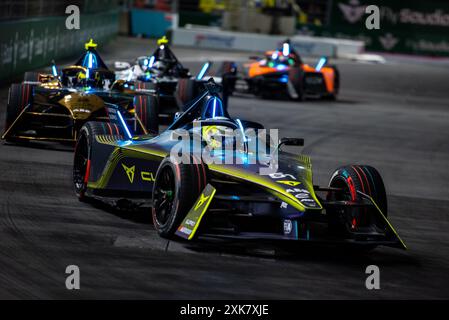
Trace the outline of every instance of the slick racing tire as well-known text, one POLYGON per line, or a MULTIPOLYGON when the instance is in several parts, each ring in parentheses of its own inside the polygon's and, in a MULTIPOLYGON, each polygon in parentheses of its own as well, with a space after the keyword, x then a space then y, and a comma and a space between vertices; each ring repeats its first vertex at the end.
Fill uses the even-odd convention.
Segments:
POLYGON ((178 83, 175 92, 175 98, 178 105, 181 111, 185 111, 187 103, 191 101, 197 96, 199 92, 198 83, 195 79, 186 78, 182 78, 177 81, 179 82, 178 83))
POLYGON ((76 195, 80 201, 85 201, 88 199, 85 195, 87 189, 87 185, 90 173, 92 154, 92 146, 96 135, 108 135, 118 139, 123 138, 124 134, 123 130, 117 124, 106 122, 97 122, 93 121, 91 122, 87 122, 80 130, 75 147, 73 169, 73 182, 76 195))
POLYGON ((158 134, 159 130, 159 107, 158 98, 153 95, 136 95, 133 102, 136 114, 140 121, 147 131, 151 134, 158 134))
POLYGON ((349 166, 344 166, 337 169, 332 176, 329 183, 329 187, 342 188, 349 192, 351 202, 352 201, 356 201, 361 199, 359 194, 355 191, 360 191, 369 196, 371 196, 386 217, 388 214, 388 210, 386 193, 384 184, 380 174, 374 167, 363 165, 351 165, 349 166))
POLYGON ((304 100, 305 93, 304 74, 303 70, 300 68, 292 68, 289 70, 288 77, 287 88, 287 92, 290 98, 295 100, 302 101, 304 100))
POLYGON ((18 117, 22 111, 27 105, 32 103, 33 86, 29 84, 12 84, 10 88, 9 93, 6 113, 5 124, 5 133, 18 117))
POLYGON ((220 67, 217 71, 217 76, 222 76, 227 74, 236 76, 235 75, 237 74, 237 65, 235 62, 231 61, 223 61, 220 67))
POLYGON ((191 164, 177 164, 171 161, 169 155, 161 163, 157 171, 153 188, 153 200, 152 216, 154 225, 160 236, 167 238, 172 238, 178 227, 189 211, 207 184, 207 168, 205 164, 197 158, 191 160, 191 164))
POLYGON ((222 77, 223 94, 228 96, 232 95, 235 90, 236 83, 237 79, 237 71, 238 73, 237 65, 235 62, 229 61, 224 61, 221 65, 216 75, 222 77))
MULTIPOLYGON (((328 200, 347 201, 360 201, 363 197, 356 191, 359 191, 369 196, 373 199, 386 218, 388 213, 387 199, 383 181, 378 171, 374 168, 370 166, 360 165, 349 165, 338 168, 332 176, 329 183, 329 187, 334 188, 342 189, 344 192, 330 192, 328 196, 328 200)), ((333 231, 344 232, 345 227, 345 222, 353 228, 366 226, 370 224, 368 212, 366 208, 353 208, 347 207, 347 208, 329 211, 329 226, 333 231), (338 210, 345 215, 338 216, 338 210), (340 217, 347 217, 342 219, 340 217)))
POLYGON ((139 81, 136 81, 135 89, 140 90, 153 90, 157 91, 157 83, 151 82, 141 81, 137 80, 139 81))
POLYGON ((24 81, 31 82, 38 82, 39 80, 39 73, 37 72, 25 72, 24 77, 24 81))

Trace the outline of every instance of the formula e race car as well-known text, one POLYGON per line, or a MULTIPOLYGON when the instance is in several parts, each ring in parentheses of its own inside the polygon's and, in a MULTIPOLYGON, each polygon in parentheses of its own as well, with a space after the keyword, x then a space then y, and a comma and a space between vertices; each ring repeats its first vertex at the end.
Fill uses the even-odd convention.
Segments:
POLYGON ((75 142, 80 128, 88 121, 93 120, 106 122, 112 133, 118 129, 111 124, 111 120, 118 116, 122 116, 135 133, 158 132, 158 124, 151 120, 159 114, 156 92, 137 88, 123 80, 116 80, 113 72, 109 70, 96 50, 97 45, 91 40, 85 46, 86 51, 74 65, 66 67, 59 74, 54 62, 52 66, 52 73, 26 72, 25 81, 19 84, 14 84, 10 87, 6 115, 5 131, 2 138, 9 141, 26 140, 42 140, 68 142, 75 142))
POLYGON ((283 97, 287 97, 298 100, 302 100, 308 97, 328 98, 333 100, 337 98, 340 82, 339 72, 336 66, 328 65, 326 57, 321 57, 315 66, 311 66, 303 62, 288 40, 283 43, 282 48, 272 51, 267 51, 264 58, 251 57, 252 60, 257 60, 247 64, 243 76, 237 76, 235 80, 229 82, 231 86, 228 91, 232 92, 237 91, 237 92, 250 93, 264 98, 283 97))
MULTIPOLYGON (((199 93, 205 81, 204 78, 212 65, 212 61, 205 62, 197 75, 193 76, 188 69, 182 65, 168 45, 168 40, 165 36, 157 41, 158 47, 151 56, 144 56, 138 57, 133 65, 127 62, 119 61, 115 61, 116 75, 117 79, 124 79, 129 82, 139 82, 139 87, 154 90, 158 93, 159 97, 160 108, 164 110, 170 110, 169 114, 173 115, 177 112, 182 111, 187 102, 195 98, 199 93)), ((214 79, 220 84, 222 78, 221 75, 226 69, 227 64, 223 63, 214 79)))
POLYGON ((283 145, 302 146, 304 140, 297 138, 284 138, 279 141, 271 137, 266 138, 262 124, 231 118, 224 108, 218 94, 220 87, 211 80, 205 84, 205 91, 186 106, 186 110, 161 135, 131 135, 124 122, 118 123, 121 132, 111 135, 100 122, 87 122, 81 130, 74 155, 73 182, 76 193, 80 200, 97 199, 119 207, 133 208, 130 204, 151 206, 154 225, 158 233, 164 237, 179 237, 190 240, 200 237, 298 241, 349 244, 370 248, 380 245, 405 248, 404 244, 387 219, 387 199, 382 179, 377 170, 370 166, 354 165, 340 167, 331 176, 329 186, 320 187, 313 184, 311 160, 308 156, 295 154, 282 150, 283 145))

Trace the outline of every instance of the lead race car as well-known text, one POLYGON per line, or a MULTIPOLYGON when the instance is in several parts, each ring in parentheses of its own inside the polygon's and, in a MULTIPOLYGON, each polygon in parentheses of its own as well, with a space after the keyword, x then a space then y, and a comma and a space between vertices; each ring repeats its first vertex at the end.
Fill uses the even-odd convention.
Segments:
POLYGON ((133 136, 122 120, 119 134, 111 135, 97 122, 88 122, 81 130, 75 151, 73 171, 73 182, 76 193, 80 200, 95 198, 118 206, 130 202, 141 205, 150 204, 155 228, 162 237, 178 237, 190 240, 200 237, 298 241, 349 244, 370 248, 380 245, 402 248, 406 246, 387 219, 387 199, 382 179, 377 170, 370 166, 354 165, 340 167, 331 176, 329 186, 320 187, 313 184, 311 159, 307 156, 290 153, 282 150, 283 145, 302 146, 304 140, 295 138, 282 138, 278 144, 271 139, 258 139, 254 145, 254 132, 263 133, 263 126, 254 122, 231 118, 224 108, 218 95, 221 88, 211 80, 205 86, 204 92, 186 106, 186 110, 162 134, 133 136), (180 155, 180 136, 189 138, 183 143, 182 162, 176 157, 180 155), (270 168, 276 154, 277 170, 262 173, 263 169, 270 168), (210 161, 210 157, 223 160, 231 149, 231 161, 210 161), (269 148, 276 152, 265 152, 269 148))
MULTIPOLYGON (((228 81, 229 86, 228 91, 233 92, 248 93, 267 98, 276 97, 287 97, 297 100, 302 100, 308 97, 328 98, 334 100, 337 98, 339 92, 340 78, 339 72, 336 66, 329 65, 327 57, 321 57, 314 67, 303 62, 300 56, 287 39, 282 45, 282 47, 275 50, 266 52, 264 58, 255 57, 251 57, 252 61, 246 65, 242 76, 236 74, 233 81, 228 81)), ((229 74, 227 78, 232 78, 229 74)))
POLYGON ((158 97, 154 91, 136 88, 131 84, 123 80, 116 80, 113 72, 109 70, 96 50, 97 45, 92 39, 84 45, 86 50, 76 63, 65 68, 59 73, 53 62, 51 74, 39 72, 25 72, 24 82, 19 84, 12 84, 9 91, 5 130, 2 139, 13 141, 43 140, 48 141, 75 142, 79 131, 83 124, 91 120, 103 121, 105 126, 112 132, 119 129, 114 125, 118 110, 133 131, 139 133, 158 132, 158 126, 156 122, 152 121, 159 112, 157 103, 158 97))

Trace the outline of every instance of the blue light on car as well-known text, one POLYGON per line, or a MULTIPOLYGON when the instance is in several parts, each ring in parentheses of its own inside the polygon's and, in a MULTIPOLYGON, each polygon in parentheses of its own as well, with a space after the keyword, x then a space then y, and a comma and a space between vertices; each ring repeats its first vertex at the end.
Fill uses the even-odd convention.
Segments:
POLYGON ((316 71, 320 71, 325 64, 326 64, 327 60, 327 58, 325 57, 321 57, 317 64, 315 68, 316 71))
POLYGON ((276 60, 278 57, 278 53, 276 52, 274 52, 271 57, 272 57, 273 60, 276 60))
POLYGON ((201 70, 197 76, 197 80, 201 80, 204 76, 210 65, 209 61, 208 63, 207 61, 203 66, 201 70))
POLYGON ((52 68, 52 72, 53 76, 57 77, 56 76, 58 75, 57 70, 55 65, 53 63, 52 68))
POLYGON ((90 70, 91 69, 87 68, 86 73, 86 79, 89 79, 90 77, 90 70))
POLYGON ((143 62, 144 65, 147 66, 148 66, 149 61, 146 57, 143 62))
POLYGON ((279 78, 279 82, 283 83, 287 83, 289 80, 289 79, 288 75, 284 75, 279 78))
POLYGON ((207 105, 205 109, 205 114, 207 117, 207 114, 211 114, 211 117, 214 118, 217 116, 223 116, 224 114, 224 112, 222 102, 219 98, 215 97, 212 97, 207 103, 207 105), (212 112, 210 111, 211 109, 209 108, 212 108, 212 112))
POLYGON ((125 131, 126 135, 129 141, 130 140, 132 139, 132 136, 126 124, 126 123, 123 118, 120 111, 117 110, 117 114, 120 121, 125 131))
POLYGON ((280 64, 276 66, 276 69, 279 70, 284 70, 288 67, 286 65, 280 64))
POLYGON ((89 53, 88 64, 88 68, 92 68, 93 60, 92 55, 93 54, 89 53))
POLYGON ((88 61, 90 53, 87 53, 84 58, 82 65, 85 67, 88 65, 88 61))
POLYGON ((83 61, 83 65, 84 67, 93 68, 97 68, 97 59, 96 55, 90 52, 88 52, 85 56, 83 61))
POLYGON ((283 46, 283 52, 282 52, 284 56, 288 56, 290 53, 290 45, 288 43, 284 43, 283 46))
POLYGON ((148 66, 151 68, 153 65, 155 61, 155 57, 153 56, 151 56, 149 61, 148 66))

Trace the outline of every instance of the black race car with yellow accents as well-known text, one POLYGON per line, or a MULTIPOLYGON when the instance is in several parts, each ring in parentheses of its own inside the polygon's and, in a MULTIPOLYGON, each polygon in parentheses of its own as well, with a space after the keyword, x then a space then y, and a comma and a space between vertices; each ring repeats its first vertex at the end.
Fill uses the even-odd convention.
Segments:
POLYGON ((37 72, 27 72, 23 82, 19 84, 12 84, 9 91, 5 129, 2 138, 8 141, 40 140, 70 142, 75 142, 80 129, 86 122, 91 120, 102 121, 111 135, 118 131, 117 122, 119 117, 123 117, 130 129, 137 134, 158 133, 158 124, 152 120, 159 114, 157 93, 151 91, 136 89, 124 80, 115 80, 115 73, 110 71, 96 50, 97 45, 91 39, 85 46, 86 51, 75 64, 67 67, 58 72, 55 64, 52 65, 52 73, 48 74, 37 72))
POLYGON ((406 249, 405 245, 387 219, 387 198, 381 176, 374 167, 359 165, 342 166, 332 174, 328 186, 320 187, 313 184, 311 159, 305 155, 291 153, 283 150, 285 145, 302 146, 304 140, 297 138, 283 138, 279 140, 266 136, 262 125, 254 122, 231 118, 224 107, 217 93, 222 89, 211 80, 205 84, 204 92, 186 106, 186 110, 160 135, 132 135, 125 122, 121 123, 119 134, 110 134, 98 122, 89 122, 81 129, 74 155, 73 181, 77 196, 82 200, 96 198, 121 207, 125 202, 150 206, 155 228, 162 237, 177 237, 191 240, 200 237, 229 239, 276 240, 349 244, 369 249, 381 245, 406 249))

